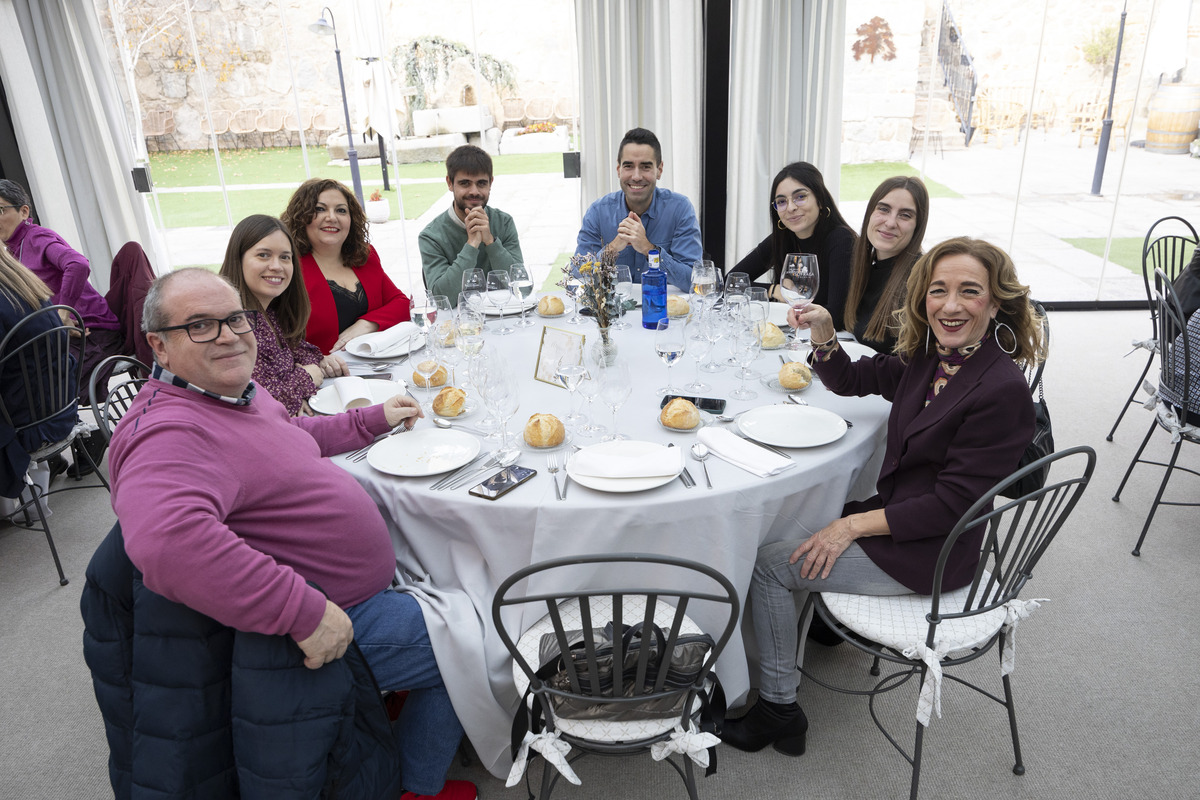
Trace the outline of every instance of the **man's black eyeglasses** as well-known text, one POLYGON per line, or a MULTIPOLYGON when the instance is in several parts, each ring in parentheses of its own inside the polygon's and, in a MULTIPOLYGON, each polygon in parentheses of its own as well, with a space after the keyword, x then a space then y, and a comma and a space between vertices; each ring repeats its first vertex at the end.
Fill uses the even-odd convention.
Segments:
POLYGON ((258 312, 249 310, 240 310, 223 319, 208 318, 195 320, 181 325, 169 326, 157 329, 153 332, 161 333, 176 330, 182 330, 186 332, 190 340, 195 343, 209 343, 220 337, 221 325, 227 325, 234 334, 242 335, 251 331, 258 312))

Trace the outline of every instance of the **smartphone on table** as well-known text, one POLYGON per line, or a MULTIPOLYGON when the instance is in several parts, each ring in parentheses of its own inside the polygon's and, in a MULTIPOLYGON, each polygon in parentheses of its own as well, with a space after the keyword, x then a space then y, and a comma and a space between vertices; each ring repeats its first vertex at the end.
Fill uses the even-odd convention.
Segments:
POLYGON ((505 468, 469 490, 469 494, 491 500, 497 499, 528 480, 537 474, 537 470, 516 465, 505 468))
POLYGON ((688 400, 700 410, 715 414, 723 414, 726 407, 726 400, 721 398, 710 398, 690 396, 670 395, 666 395, 662 401, 660 407, 664 407, 671 401, 677 398, 688 400))

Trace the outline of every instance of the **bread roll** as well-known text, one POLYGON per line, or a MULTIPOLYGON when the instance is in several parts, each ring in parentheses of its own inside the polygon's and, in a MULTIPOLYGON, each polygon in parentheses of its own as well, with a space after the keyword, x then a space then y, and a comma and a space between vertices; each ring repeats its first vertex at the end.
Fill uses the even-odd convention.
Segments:
MULTIPOLYGON (((412 376, 413 383, 418 386, 424 388, 440 386, 445 385, 447 378, 447 373, 444 367, 438 365, 436 369, 427 381, 425 377, 415 370, 412 376)), ((420 365, 422 369, 427 369, 427 365, 432 366, 432 362, 427 360, 420 365)))
POLYGON ((763 348, 777 348, 782 346, 785 341, 785 336, 780 328, 771 322, 763 322, 758 329, 760 343, 763 348))
POLYGON ((537 447, 549 447, 561 444, 565 438, 565 429, 563 424, 556 416, 549 414, 535 413, 529 419, 524 428, 524 439, 529 445, 537 447))
POLYGON ((456 417, 464 411, 466 396, 462 390, 452 386, 447 386, 441 390, 432 402, 433 411, 440 416, 447 417, 456 417))
POLYGON ((681 295, 669 295, 667 302, 667 310, 668 316, 675 317, 687 315, 690 311, 690 305, 687 299, 681 295))
POLYGON ((664 426, 674 429, 683 430, 692 430, 700 424, 700 416, 697 407, 688 400, 681 398, 674 398, 662 410, 660 414, 660 420, 664 426))
POLYGON ((780 385, 786 389, 795 390, 806 388, 811 383, 812 377, 809 367, 801 361, 791 361, 781 367, 778 374, 780 385))
POLYGON ((561 299, 552 295, 542 296, 537 305, 537 312, 542 315, 547 316, 557 316, 564 313, 565 307, 561 299))

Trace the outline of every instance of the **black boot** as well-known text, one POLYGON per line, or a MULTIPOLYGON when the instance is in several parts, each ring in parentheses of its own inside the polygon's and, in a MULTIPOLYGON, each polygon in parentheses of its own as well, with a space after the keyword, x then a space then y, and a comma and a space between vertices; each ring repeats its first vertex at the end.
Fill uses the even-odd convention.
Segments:
POLYGON ((771 743, 778 752, 791 756, 803 755, 806 748, 807 718, 798 703, 779 704, 760 699, 743 718, 725 721, 721 734, 722 741, 737 749, 754 753, 771 743))

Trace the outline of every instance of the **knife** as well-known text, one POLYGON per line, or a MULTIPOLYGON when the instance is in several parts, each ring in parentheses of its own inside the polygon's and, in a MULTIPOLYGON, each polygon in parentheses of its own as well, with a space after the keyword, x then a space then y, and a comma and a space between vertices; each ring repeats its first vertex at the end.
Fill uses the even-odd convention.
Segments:
MULTIPOLYGON (((695 486, 695 482, 687 468, 685 466, 679 476, 680 480, 684 484, 686 488, 692 488, 695 486)), ((666 445, 669 447, 675 447, 673 442, 666 445)))
POLYGON ((482 452, 464 465, 450 474, 436 481, 430 488, 435 490, 444 488, 457 479, 463 476, 474 469, 477 462, 489 455, 487 452, 482 452))

